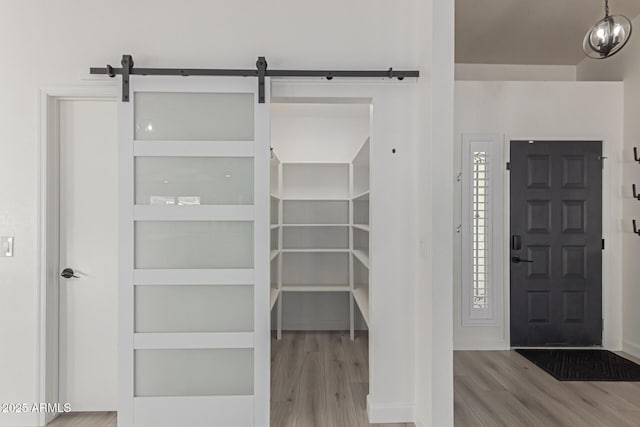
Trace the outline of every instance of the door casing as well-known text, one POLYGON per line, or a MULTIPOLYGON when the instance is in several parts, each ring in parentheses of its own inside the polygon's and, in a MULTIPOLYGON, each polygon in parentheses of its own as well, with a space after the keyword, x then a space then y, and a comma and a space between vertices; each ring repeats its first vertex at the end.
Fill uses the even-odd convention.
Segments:
MULTIPOLYGON (((503 142, 504 159, 510 159, 510 142, 516 140, 602 142, 604 159, 603 182, 603 238, 606 242, 606 248, 603 252, 602 260, 603 264, 602 291, 602 314, 604 321, 602 339, 602 347, 611 350, 621 350, 621 318, 620 314, 622 309, 621 291, 621 272, 619 259, 616 261, 621 245, 621 240, 613 218, 619 218, 620 209, 617 202, 617 191, 620 181, 616 178, 613 161, 618 158, 618 154, 613 151, 614 144, 607 141, 606 137, 596 135, 582 136, 578 135, 569 137, 565 136, 557 137, 546 135, 537 136, 505 135, 503 142)), ((504 326, 503 324, 505 349, 511 348, 510 334, 510 290, 511 286, 510 275, 510 262, 505 258, 503 265, 503 275, 504 285, 503 294, 504 326)), ((504 180, 504 207, 503 250, 505 254, 510 254, 509 242, 511 225, 510 220, 510 180, 507 176, 504 180)))
MULTIPOLYGON (((112 84, 98 84, 94 85, 48 87, 40 89, 40 142, 38 148, 38 154, 40 167, 37 228, 38 244, 39 285, 37 289, 38 310, 36 351, 38 362, 35 388, 38 394, 37 402, 58 403, 59 371, 58 361, 59 349, 58 345, 59 341, 58 327, 60 314, 58 305, 59 297, 58 261, 60 240, 59 235, 59 154, 60 148, 58 134, 58 103, 62 100, 72 100, 83 101, 96 100, 117 102, 119 86, 112 84)), ((39 425, 45 425, 56 417, 57 413, 41 412, 37 415, 39 425)))
POLYGON ((414 422, 415 361, 414 354, 414 334, 415 312, 413 294, 417 280, 417 253, 412 248, 420 248, 420 239, 416 232, 417 216, 406 214, 407 210, 413 210, 415 199, 418 195, 416 175, 410 174, 418 169, 418 139, 411 125, 418 123, 416 84, 414 79, 406 79, 402 82, 367 79, 346 82, 335 79, 330 82, 296 79, 273 79, 272 84, 272 102, 368 103, 372 105, 371 124, 371 191, 377 195, 371 201, 371 228, 376 230, 372 235, 370 254, 371 272, 369 287, 371 308, 369 338, 369 394, 366 399, 370 423, 414 422), (389 283, 395 283, 394 287, 384 285, 389 283))

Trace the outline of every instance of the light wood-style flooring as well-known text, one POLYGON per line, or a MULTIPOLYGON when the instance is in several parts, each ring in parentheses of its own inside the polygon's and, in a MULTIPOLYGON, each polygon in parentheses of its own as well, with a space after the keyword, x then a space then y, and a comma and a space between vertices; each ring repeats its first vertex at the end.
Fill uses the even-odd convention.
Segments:
POLYGON ((74 413, 64 414, 55 419, 48 427, 117 427, 116 417, 116 413, 112 412, 88 413, 78 412, 80 413, 74 413))
MULTIPOLYGON (((276 427, 369 427, 366 410, 366 396, 368 392, 368 338, 366 332, 357 332, 355 341, 350 340, 348 333, 336 332, 285 332, 281 341, 272 340, 271 426, 276 427)), ((375 424, 381 427, 413 426, 413 424, 375 424)))
MULTIPOLYGON (((465 351, 454 353, 455 427, 640 427, 640 382, 559 382, 514 351, 465 351)), ((271 423, 272 427, 368 427, 365 398, 368 391, 367 335, 360 332, 355 341, 351 341, 347 333, 319 333, 285 332, 281 341, 272 341, 272 384, 271 423)), ((114 413, 79 414, 66 414, 53 422, 50 427, 117 427, 114 413)))
MULTIPOLYGON (((272 340, 271 427, 369 427, 366 409, 366 396, 368 392, 368 338, 366 332, 358 332, 355 340, 351 342, 348 332, 285 332, 281 341, 272 340)), ((115 414, 110 413, 88 414, 79 413, 63 415, 50 424, 51 427, 116 427, 115 414)), ((413 427, 413 424, 375 424, 380 427, 413 427)))
POLYGON ((573 427, 640 427, 640 382, 560 382, 514 351, 463 351, 454 353, 455 427, 462 427, 573 427))

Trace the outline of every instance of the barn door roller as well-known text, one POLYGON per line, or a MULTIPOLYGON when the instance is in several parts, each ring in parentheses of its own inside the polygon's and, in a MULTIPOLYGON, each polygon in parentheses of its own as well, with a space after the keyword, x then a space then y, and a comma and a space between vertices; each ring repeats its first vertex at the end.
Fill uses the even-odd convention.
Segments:
POLYGON ((265 77, 321 77, 331 81, 334 77, 345 78, 395 78, 402 80, 407 77, 419 77, 419 71, 398 71, 391 68, 385 71, 315 70, 268 70, 266 57, 258 57, 255 69, 195 69, 173 68, 135 68, 132 55, 122 55, 121 68, 115 68, 110 65, 103 67, 90 67, 90 75, 107 75, 112 78, 118 75, 122 75, 122 102, 129 102, 130 95, 129 84, 130 75, 181 76, 230 76, 257 77, 259 85, 258 96, 258 103, 265 103, 265 77))

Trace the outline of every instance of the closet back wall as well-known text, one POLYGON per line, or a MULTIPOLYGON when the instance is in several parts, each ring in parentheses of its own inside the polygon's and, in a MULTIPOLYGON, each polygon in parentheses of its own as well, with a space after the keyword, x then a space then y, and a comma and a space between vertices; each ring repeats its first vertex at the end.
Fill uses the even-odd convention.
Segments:
MULTIPOLYGON (((348 162, 352 160, 357 151, 369 135, 369 117, 370 109, 368 105, 347 104, 343 105, 333 104, 305 104, 273 103, 271 113, 271 143, 281 162, 302 161, 324 161, 328 162, 339 161, 348 162)), ((283 330, 349 330, 349 294, 344 292, 338 293, 308 293, 288 292, 283 295, 285 302, 283 306, 283 330)), ((356 329, 367 329, 358 313, 356 317, 356 329)), ((275 319, 276 309, 272 313, 272 327, 275 328, 275 319)))

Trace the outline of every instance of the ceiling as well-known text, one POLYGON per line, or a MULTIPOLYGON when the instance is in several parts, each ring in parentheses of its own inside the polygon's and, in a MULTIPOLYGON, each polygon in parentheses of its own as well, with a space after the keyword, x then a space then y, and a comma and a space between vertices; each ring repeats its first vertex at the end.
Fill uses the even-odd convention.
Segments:
MULTIPOLYGON (((595 22, 604 17, 604 0, 456 0, 456 63, 530 64, 551 65, 575 65, 585 57, 582 51, 582 43, 585 33, 595 22)), ((609 0, 611 14, 622 14, 633 20, 640 12, 640 0, 609 0)))

